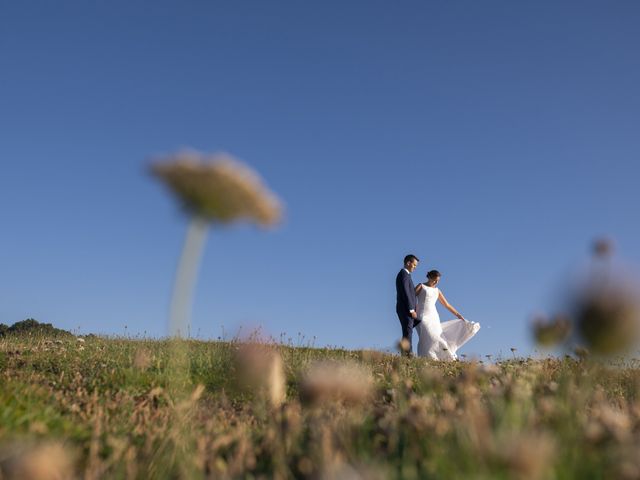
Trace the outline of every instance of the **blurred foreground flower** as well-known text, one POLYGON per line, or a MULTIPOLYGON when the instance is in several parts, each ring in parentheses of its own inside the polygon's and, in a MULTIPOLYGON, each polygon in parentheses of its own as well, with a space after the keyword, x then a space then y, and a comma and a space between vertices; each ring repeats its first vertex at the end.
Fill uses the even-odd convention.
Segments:
MULTIPOLYGON (((208 226, 213 223, 227 224, 237 221, 247 221, 265 227, 273 225, 281 218, 281 206, 275 196, 264 186, 256 173, 228 155, 220 154, 208 156, 190 152, 173 155, 151 166, 151 173, 167 185, 176 196, 190 218, 183 250, 178 265, 170 309, 169 336, 173 338, 169 363, 167 367, 168 383, 175 396, 183 395, 189 382, 189 371, 188 344, 180 339, 190 334, 190 312, 198 267, 204 246, 208 226)), ((177 408, 176 435, 182 445, 188 445, 191 431, 187 429, 189 413, 195 402, 187 402, 185 409, 177 408)), ((274 404, 280 401, 281 393, 276 392, 271 395, 274 404)))
POLYGON ((640 330, 640 305, 638 301, 638 290, 631 279, 627 278, 623 271, 614 268, 610 260, 613 253, 613 240, 601 237, 594 242, 593 251, 593 270, 587 282, 574 297, 573 307, 577 331, 587 347, 596 354, 609 355, 627 351, 636 344, 640 330))
POLYGON ((533 329, 534 338, 538 344, 547 347, 563 343, 583 360, 588 356, 585 352, 606 356, 630 351, 636 345, 640 335, 640 292, 635 281, 622 269, 614 267, 611 258, 613 251, 613 243, 610 239, 600 238, 593 243, 590 268, 573 288, 573 292, 568 295, 569 315, 558 315, 550 321, 542 319, 534 320, 533 329))
POLYGON ((403 337, 397 344, 397 348, 402 355, 409 355, 411 352, 411 345, 408 339, 403 337))
POLYGON ((59 443, 46 443, 41 445, 14 444, 7 448, 0 448, 0 478, 27 480, 58 480, 74 478, 73 467, 73 455, 59 443))
POLYGON ((191 219, 177 273, 171 307, 169 335, 179 337, 188 334, 191 299, 197 273, 197 269, 203 248, 208 224, 213 223, 226 224, 236 221, 248 221, 264 227, 275 225, 281 218, 282 207, 278 199, 265 187, 257 174, 248 167, 226 154, 204 155, 193 152, 185 152, 170 156, 151 166, 152 174, 165 183, 176 196, 191 219))
POLYGON ((569 318, 565 316, 559 315, 549 320, 542 318, 536 318, 533 322, 533 332, 536 343, 544 347, 551 347, 559 344, 565 341, 568 337, 571 331, 571 323, 569 318))
POLYGON ((303 401, 313 404, 321 404, 328 401, 343 401, 350 404, 361 404, 371 397, 373 385, 373 380, 370 372, 361 366, 356 364, 340 362, 318 362, 307 371, 300 384, 300 393, 303 401))
POLYGON ((151 364, 153 357, 149 350, 145 348, 138 348, 135 353, 133 359, 133 365, 136 369, 141 370, 146 370, 151 364))
POLYGON ((634 295, 620 287, 587 291, 575 301, 575 313, 578 331, 588 348, 595 353, 607 355, 627 351, 637 343, 640 326, 640 308, 634 295))
POLYGON ((286 398, 286 381, 282 357, 277 351, 267 346, 259 344, 245 344, 240 347, 235 356, 236 364, 239 376, 240 387, 248 389, 266 397, 271 407, 276 408, 282 405, 286 398))
POLYGON ((522 432, 505 432, 498 436, 493 447, 493 455, 495 460, 507 467, 511 478, 530 479, 530 480, 550 478, 550 473, 553 469, 554 458, 557 447, 552 436, 546 433, 522 432))
POLYGON ((259 176, 251 169, 226 154, 217 154, 209 156, 189 152, 171 156, 162 162, 152 166, 152 173, 166 184, 176 195, 187 211, 191 214, 213 222, 228 223, 239 220, 246 220, 264 226, 271 226, 279 221, 281 216, 281 206, 279 200, 263 185, 259 176))

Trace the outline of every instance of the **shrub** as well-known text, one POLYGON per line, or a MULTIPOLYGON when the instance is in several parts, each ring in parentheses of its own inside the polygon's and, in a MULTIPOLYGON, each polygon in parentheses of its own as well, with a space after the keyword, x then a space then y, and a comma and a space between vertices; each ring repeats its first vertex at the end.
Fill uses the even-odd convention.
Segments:
POLYGON ((15 335, 38 335, 50 337, 51 336, 55 337, 64 336, 73 336, 70 332, 54 327, 49 323, 41 323, 32 318, 14 323, 10 328, 3 324, 0 325, 0 336, 5 336, 10 334, 15 335))

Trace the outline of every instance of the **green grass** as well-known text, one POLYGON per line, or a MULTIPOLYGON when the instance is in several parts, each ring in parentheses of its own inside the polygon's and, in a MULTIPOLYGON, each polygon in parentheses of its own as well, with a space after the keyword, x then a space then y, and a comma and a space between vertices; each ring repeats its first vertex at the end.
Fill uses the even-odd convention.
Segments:
POLYGON ((581 478, 636 478, 640 477, 640 371, 637 364, 610 366, 593 361, 579 361, 569 358, 536 360, 515 358, 488 365, 470 362, 441 363, 371 352, 284 346, 257 348, 259 360, 250 365, 257 375, 247 377, 243 357, 246 349, 236 342, 186 342, 187 363, 170 369, 177 350, 167 341, 89 338, 83 343, 71 338, 20 337, 8 335, 0 339, 0 473, 9 477, 22 463, 37 464, 39 447, 57 444, 67 461, 44 465, 81 478, 306 478, 352 476, 367 478, 581 478), (264 352, 275 352, 282 358, 286 398, 275 404, 269 401, 270 382, 264 352), (332 361, 320 390, 304 392, 310 369, 320 361, 332 361), (359 366, 363 380, 362 395, 334 369, 339 364, 359 366))

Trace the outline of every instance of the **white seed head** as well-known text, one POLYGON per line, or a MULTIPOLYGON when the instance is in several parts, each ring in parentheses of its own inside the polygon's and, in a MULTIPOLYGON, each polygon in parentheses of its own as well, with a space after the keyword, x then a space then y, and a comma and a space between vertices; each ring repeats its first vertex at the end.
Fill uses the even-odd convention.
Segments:
POLYGON ((54 480, 70 478, 74 478, 73 467, 73 455, 59 443, 46 443, 38 445, 15 444, 8 448, 0 450, 0 457, 2 461, 0 467, 0 478, 4 478, 3 472, 10 478, 25 480, 54 480))
POLYGON ((286 380, 282 358, 279 352, 268 345, 258 344, 245 344, 237 351, 235 361, 241 388, 248 388, 264 396, 272 407, 276 408, 282 405, 286 399, 286 380))
POLYGON ((205 155, 191 152, 183 152, 168 157, 152 165, 151 170, 152 174, 162 180, 177 197, 187 211, 210 221, 226 223, 242 220, 256 223, 261 226, 272 226, 281 220, 282 214, 281 202, 263 183, 257 173, 228 154, 205 155))
POLYGON ((370 397, 373 386, 373 381, 370 371, 359 365, 348 362, 318 362, 309 369, 300 384, 300 391, 303 401, 316 404, 328 401, 343 401, 347 403, 356 404, 364 402, 370 397))

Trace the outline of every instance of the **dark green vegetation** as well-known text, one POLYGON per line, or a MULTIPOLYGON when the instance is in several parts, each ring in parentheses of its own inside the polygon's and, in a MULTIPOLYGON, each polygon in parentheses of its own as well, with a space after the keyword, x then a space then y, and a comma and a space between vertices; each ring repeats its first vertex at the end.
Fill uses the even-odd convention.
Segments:
POLYGON ((9 335, 24 336, 55 337, 70 337, 74 336, 70 332, 54 327, 49 323, 41 323, 34 319, 30 318, 17 322, 10 326, 0 323, 0 337, 9 335))
POLYGON ((637 364, 613 367, 572 359, 510 359, 489 366, 471 362, 436 363, 371 352, 191 341, 183 345, 189 359, 182 369, 166 367, 177 350, 167 342, 146 340, 5 335, 0 340, 0 475, 37 478, 38 472, 58 472, 62 478, 346 478, 586 478, 640 478, 640 371, 637 364))

